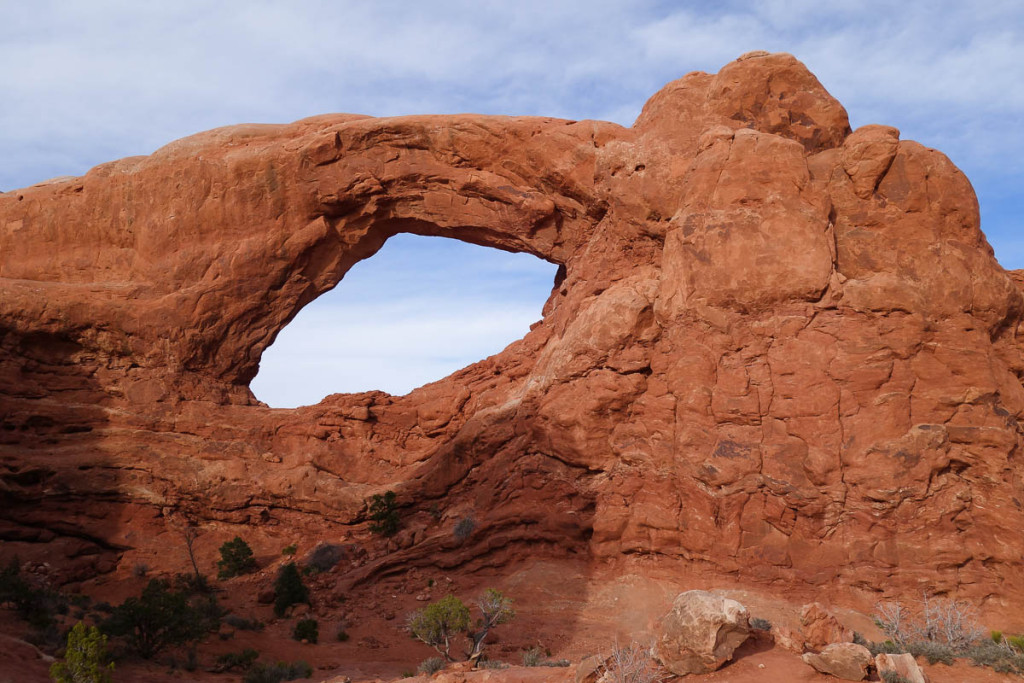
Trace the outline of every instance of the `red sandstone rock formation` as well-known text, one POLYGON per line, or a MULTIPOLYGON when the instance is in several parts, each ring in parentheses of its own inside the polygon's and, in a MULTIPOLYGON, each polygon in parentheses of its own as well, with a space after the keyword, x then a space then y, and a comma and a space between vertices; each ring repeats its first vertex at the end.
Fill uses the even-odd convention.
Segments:
POLYGON ((755 52, 712 74, 692 73, 655 94, 631 129, 605 122, 478 116, 365 117, 328 114, 287 125, 235 126, 180 139, 150 155, 100 165, 86 174, 0 195, 0 537, 25 554, 38 547, 71 579, 110 569, 123 551, 159 553, 174 520, 287 526, 337 538, 365 539, 365 498, 396 489, 406 522, 395 551, 353 570, 350 581, 412 566, 502 564, 524 553, 672 556, 750 582, 916 593, 924 585, 1001 605, 1024 592, 1021 446, 1024 411, 1021 274, 1002 270, 980 230, 976 199, 967 178, 944 156, 877 125, 850 131, 845 110, 795 58, 755 52), (561 266, 541 323, 505 351, 401 398, 376 392, 331 396, 312 408, 273 411, 255 400, 248 388, 264 350, 298 311, 398 232, 444 236, 541 257, 561 266), (474 508, 479 531, 464 545, 425 521, 432 506, 446 520, 474 508))

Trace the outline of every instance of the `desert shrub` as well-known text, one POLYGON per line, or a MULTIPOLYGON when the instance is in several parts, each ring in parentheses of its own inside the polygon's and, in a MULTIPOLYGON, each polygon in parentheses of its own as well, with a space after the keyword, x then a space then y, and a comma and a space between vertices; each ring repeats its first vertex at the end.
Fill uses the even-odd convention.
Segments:
POLYGON ((144 578, 149 572, 149 567, 147 563, 143 562, 136 562, 133 566, 132 571, 133 575, 137 578, 144 578))
POLYGON ((540 665, 543 660, 543 651, 538 647, 533 647, 523 652, 522 658, 522 665, 526 667, 536 667, 540 665))
POLYGON ((346 642, 350 639, 350 635, 347 632, 344 626, 339 626, 339 627, 336 633, 336 637, 337 641, 342 642, 346 642))
POLYGON ((297 544, 292 544, 285 546, 282 550, 282 556, 289 556, 287 557, 294 556, 297 552, 297 544))
POLYGON ((1024 635, 1019 635, 1015 636, 1009 636, 1005 639, 1012 647, 1016 648, 1019 652, 1024 652, 1024 635))
POLYGON ((50 675, 56 683, 110 683, 112 679, 111 674, 114 670, 114 664, 110 662, 107 647, 107 637, 95 627, 88 627, 82 622, 78 622, 68 634, 63 662, 58 660, 50 667, 50 675))
POLYGON ((895 671, 886 671, 881 673, 881 680, 885 683, 912 683, 907 679, 895 671))
POLYGON ((879 603, 876 607, 875 622, 889 639, 882 643, 867 643, 866 647, 875 655, 883 652, 893 654, 908 652, 916 657, 925 657, 932 664, 939 663, 952 664, 956 657, 965 654, 981 640, 993 644, 993 638, 985 639, 983 630, 979 627, 975 608, 967 602, 935 597, 925 594, 916 613, 899 602, 879 603))
POLYGON ((197 641, 211 628, 211 623, 202 609, 197 609, 191 605, 185 593, 172 590, 168 581, 152 578, 139 598, 130 597, 112 611, 111 616, 100 626, 105 633, 123 638, 130 650, 145 659, 150 659, 166 647, 181 645, 197 641))
POLYGON ((344 556, 344 549, 341 545, 323 543, 317 546, 309 556, 306 562, 307 567, 311 567, 320 572, 326 572, 330 570, 340 562, 344 556))
POLYGON ((761 631, 770 631, 773 625, 767 620, 759 617, 755 617, 749 621, 749 625, 751 629, 761 631))
POLYGON ((292 638, 297 641, 307 641, 308 643, 315 644, 318 642, 319 633, 318 628, 318 621, 312 618, 309 618, 298 621, 293 631, 292 638))
POLYGON ((616 642, 604 666, 605 673, 611 683, 654 683, 662 678, 662 672, 654 663, 650 655, 650 649, 634 641, 627 645, 621 646, 616 642))
POLYGON ((274 584, 275 596, 274 612, 279 617, 283 616, 290 606, 301 603, 309 604, 309 592, 302 579, 294 562, 289 562, 281 567, 274 584))
POLYGON ((279 662, 275 664, 256 663, 248 670, 243 679, 243 683, 278 683, 304 678, 311 678, 313 670, 305 661, 298 661, 293 663, 279 662))
POLYGON ((68 596, 69 602, 76 607, 86 609, 90 607, 92 601, 90 596, 82 594, 73 594, 68 596))
POLYGON ((989 667, 1000 673, 1011 673, 1024 674, 1024 655, 1010 643, 1008 639, 1004 639, 997 643, 991 640, 983 640, 966 651, 966 656, 970 658, 975 666, 989 667))
POLYGON ((468 607, 454 595, 450 595, 411 614, 408 623, 409 630, 414 637, 437 650, 447 661, 452 661, 450 654, 451 641, 457 634, 466 630, 470 623, 470 612, 468 607))
POLYGON ((180 573, 175 575, 173 584, 175 589, 188 595, 209 595, 213 593, 212 588, 206 576, 199 573, 180 573))
POLYGON ((368 502, 368 512, 372 522, 368 528, 372 533, 387 537, 395 536, 400 526, 400 521, 397 509, 397 497, 394 491, 389 490, 384 494, 374 494, 368 502))
POLYGON ((193 609, 204 622, 203 627, 206 631, 216 630, 219 626, 223 617, 227 612, 219 603, 215 596, 211 595, 202 595, 191 598, 190 604, 193 609))
POLYGON ((443 669, 446 661, 440 657, 431 657, 421 662, 417 669, 420 674, 431 675, 443 669))
POLYGON ((887 636, 889 640, 899 645, 903 644, 912 638, 913 632, 912 621, 910 612, 905 606, 898 602, 877 603, 874 620, 879 629, 887 636))
POLYGON ((239 536, 235 536, 232 540, 226 542, 219 547, 221 558, 217 563, 218 571, 218 578, 222 580, 231 578, 255 570, 257 567, 253 552, 249 545, 239 536))
POLYGON ((482 659, 478 661, 477 667, 483 669, 498 670, 507 669, 510 665, 507 663, 499 660, 487 659, 482 659))
POLYGON ((238 630, 249 631, 262 631, 265 625, 259 620, 245 618, 238 615, 229 614, 223 617, 223 622, 238 630))
POLYGON ((259 652, 252 648, 247 648, 239 652, 231 652, 223 654, 217 657, 214 669, 214 673, 222 673, 232 671, 247 671, 255 664, 259 656, 259 652))
POLYGON ((905 651, 916 657, 925 657, 930 664, 942 663, 948 665, 952 665, 956 656, 960 651, 955 649, 944 643, 929 641, 914 641, 906 644, 905 651))
POLYGON ((39 638, 45 633, 52 632, 55 625, 55 615, 68 612, 68 604, 66 598, 59 593, 45 586, 34 585, 21 574, 19 559, 14 558, 4 569, 0 570, 0 602, 10 602, 14 604, 17 614, 38 632, 35 636, 44 642, 51 642, 53 638, 39 638))
POLYGON ((472 535, 475 530, 477 525, 475 519, 471 514, 462 518, 455 524, 454 531, 454 536, 460 543, 465 541, 472 535))
POLYGON ((959 653, 983 638, 984 634, 978 623, 977 611, 969 602, 935 598, 925 595, 922 604, 920 620, 915 626, 916 635, 919 640, 943 643, 959 653))

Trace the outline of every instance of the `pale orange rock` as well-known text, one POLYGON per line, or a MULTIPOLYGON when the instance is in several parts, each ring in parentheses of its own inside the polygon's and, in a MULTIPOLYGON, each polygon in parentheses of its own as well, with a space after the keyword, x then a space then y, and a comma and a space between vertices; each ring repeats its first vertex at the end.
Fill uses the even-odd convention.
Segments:
POLYGON ((864 646, 852 643, 839 643, 826 646, 820 653, 806 653, 801 657, 805 662, 821 673, 829 674, 843 680, 857 681, 863 680, 867 677, 869 666, 874 662, 870 653, 864 646))
POLYGON ((879 676, 889 672, 895 673, 908 683, 929 683, 929 678, 921 669, 912 655, 908 653, 894 654, 881 653, 875 656, 875 665, 879 676))
POLYGON ((708 673, 718 669, 731 659, 735 650, 746 641, 750 634, 748 610, 737 601, 706 591, 691 590, 677 596, 670 611, 659 620, 655 636, 655 656, 668 671, 677 676, 708 673))
MULTIPOLYGON (((176 141, 152 154, 103 164, 85 175, 0 194, 0 537, 12 552, 46 557, 68 582, 111 571, 125 554, 142 554, 183 572, 175 520, 186 517, 202 527, 208 557, 242 525, 360 548, 338 577, 355 583, 408 567, 456 568, 478 559, 500 567, 543 552, 606 559, 628 554, 683 559, 710 576, 818 591, 835 600, 854 594, 916 595, 922 583, 1003 610, 1003 628, 1024 628, 1011 609, 1024 592, 1024 486, 1017 461, 1024 442, 1021 273, 1002 270, 980 229, 977 201, 967 178, 944 156, 879 125, 851 131, 845 110, 797 59, 754 52, 712 74, 692 73, 655 93, 632 128, 602 122, 472 115, 377 118, 331 114, 284 125, 227 127, 176 141), (561 266, 539 325, 500 353, 402 397, 376 392, 336 396, 298 410, 272 410, 256 401, 248 388, 263 352, 298 311, 398 232, 444 236, 540 257, 561 266), (393 488, 410 531, 385 549, 369 543, 365 499, 393 488), (475 503, 478 531, 464 544, 432 519, 475 503)), ((253 538, 258 552, 279 555, 281 545, 253 538)))

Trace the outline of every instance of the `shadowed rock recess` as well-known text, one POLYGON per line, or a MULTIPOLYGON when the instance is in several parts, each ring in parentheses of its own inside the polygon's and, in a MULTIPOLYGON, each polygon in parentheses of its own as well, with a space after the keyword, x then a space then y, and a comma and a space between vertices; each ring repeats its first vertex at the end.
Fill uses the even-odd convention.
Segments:
POLYGON ((912 592, 923 585, 1004 606, 1024 589, 1021 448, 1024 411, 1021 272, 1003 271, 980 229, 977 201, 967 178, 944 156, 877 124, 850 131, 846 111, 799 61, 786 54, 750 53, 713 74, 692 73, 654 94, 631 129, 607 122, 474 115, 383 118, 329 114, 286 125, 244 125, 218 129, 174 142, 151 155, 102 164, 86 174, 0 194, 0 538, 23 553, 41 552, 73 581, 110 570, 130 552, 162 552, 175 519, 188 518, 230 538, 239 525, 274 526, 323 538, 366 539, 366 498, 394 489, 406 521, 473 508, 478 531, 465 544, 410 521, 389 551, 347 574, 352 584, 409 567, 504 566, 528 555, 609 558, 641 553, 685 560, 707 573, 759 584, 912 592), (561 266, 540 323, 504 351, 403 397, 376 392, 330 396, 314 407, 274 411, 255 400, 248 387, 263 352, 295 314, 398 233, 442 236, 539 257, 561 266))

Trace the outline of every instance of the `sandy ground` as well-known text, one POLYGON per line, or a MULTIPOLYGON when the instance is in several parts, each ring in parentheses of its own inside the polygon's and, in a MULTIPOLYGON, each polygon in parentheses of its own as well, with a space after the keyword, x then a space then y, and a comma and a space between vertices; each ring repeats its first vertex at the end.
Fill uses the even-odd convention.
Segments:
MULTIPOLYGON (((119 663, 115 681, 239 681, 240 674, 215 674, 204 671, 221 654, 251 647, 261 652, 261 661, 304 660, 314 667, 313 681, 399 679, 414 672, 421 661, 437 653, 409 637, 405 624, 408 613, 452 592, 467 602, 488 587, 498 588, 515 601, 516 619, 494 631, 486 655, 513 665, 509 669, 437 674, 439 683, 505 681, 573 680, 575 664, 587 656, 608 651, 616 642, 649 641, 654 625, 680 591, 696 588, 723 590, 746 605, 752 615, 770 620, 775 628, 796 625, 801 605, 814 599, 814 594, 785 594, 730 585, 646 558, 601 565, 580 561, 527 560, 515 571, 485 569, 464 575, 431 570, 418 570, 349 590, 344 589, 344 568, 309 579, 313 595, 311 615, 319 620, 320 643, 300 644, 290 637, 297 617, 275 619, 271 606, 258 603, 257 595, 271 585, 279 560, 257 573, 218 583, 217 596, 224 608, 238 615, 267 624, 261 632, 223 629, 223 637, 213 633, 198 649, 198 670, 190 672, 170 667, 169 658, 177 653, 160 654, 157 663, 126 661, 119 663), (572 668, 520 668, 523 652, 533 646, 550 652, 552 659, 570 659, 572 668), (343 628, 350 638, 340 643, 335 636, 343 628)), ((795 654, 773 643, 771 637, 759 637, 743 645, 732 662, 714 674, 690 677, 686 680, 761 683, 768 681, 827 681, 836 679, 816 673, 795 654)), ((49 664, 45 655, 20 639, 27 629, 10 611, 0 611, 0 683, 46 681, 49 664)), ((139 592, 148 578, 112 575, 82 588, 95 599, 116 603, 139 592)), ((940 665, 925 667, 933 683, 965 683, 1011 680, 1007 677, 960 662, 952 667, 940 665)), ((867 615, 835 604, 832 608, 846 625, 872 638, 879 637, 867 615)))

